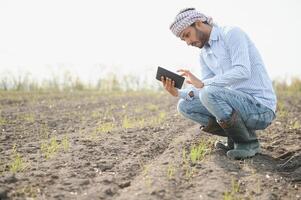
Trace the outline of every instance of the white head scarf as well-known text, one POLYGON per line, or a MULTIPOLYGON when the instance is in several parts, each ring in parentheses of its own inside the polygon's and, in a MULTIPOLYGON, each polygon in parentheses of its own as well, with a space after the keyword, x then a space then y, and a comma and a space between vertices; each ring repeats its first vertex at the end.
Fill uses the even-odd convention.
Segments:
POLYGON ((211 17, 206 16, 203 14, 199 12, 194 8, 184 8, 186 9, 182 9, 176 16, 173 23, 170 26, 170 30, 178 37, 179 37, 181 32, 186 28, 198 20, 203 21, 201 22, 206 22, 210 25, 213 25, 213 21, 211 17))

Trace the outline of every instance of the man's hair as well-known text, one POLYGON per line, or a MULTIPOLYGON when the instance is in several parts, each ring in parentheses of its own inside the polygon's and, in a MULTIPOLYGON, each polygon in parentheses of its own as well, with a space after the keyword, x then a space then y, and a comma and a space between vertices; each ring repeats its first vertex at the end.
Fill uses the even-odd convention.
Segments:
MULTIPOLYGON (((190 25, 192 27, 196 27, 196 22, 195 22, 190 25)), ((203 23, 209 25, 206 21, 205 22, 201 22, 203 23)))

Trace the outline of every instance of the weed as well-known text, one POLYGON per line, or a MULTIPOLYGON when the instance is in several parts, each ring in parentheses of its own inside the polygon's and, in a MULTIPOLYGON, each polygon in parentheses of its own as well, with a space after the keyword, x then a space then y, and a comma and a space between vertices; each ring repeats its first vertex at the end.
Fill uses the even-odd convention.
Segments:
POLYGON ((146 105, 146 109, 150 111, 155 111, 159 110, 159 107, 156 105, 150 103, 146 105))
POLYGON ((26 166, 20 154, 18 153, 17 152, 16 145, 15 143, 13 147, 12 160, 9 166, 10 171, 14 173, 22 171, 26 168, 26 166))
POLYGON ((139 159, 138 162, 140 163, 138 163, 140 167, 141 170, 142 168, 142 176, 146 186, 147 186, 148 190, 149 189, 152 183, 151 177, 148 175, 149 171, 149 167, 150 167, 149 165, 145 165, 142 160, 139 159))
POLYGON ((300 129, 301 127, 301 126, 299 122, 300 121, 295 121, 292 128, 295 129, 300 129))
POLYGON ((207 155, 211 150, 209 144, 210 146, 210 144, 204 140, 201 140, 199 144, 200 145, 194 146, 196 145, 193 145, 190 151, 190 159, 193 164, 194 164, 199 161, 203 160, 206 154, 207 155))
POLYGON ((225 192, 223 196, 223 200, 240 200, 241 198, 239 196, 240 189, 240 185, 239 182, 232 178, 231 187, 231 191, 229 191, 225 192))
POLYGON ((132 123, 128 118, 126 114, 123 119, 122 126, 122 127, 126 129, 134 127, 133 121, 132 123))
POLYGON ((101 124, 101 126, 99 126, 96 130, 97 133, 107 133, 112 131, 114 127, 114 124, 110 122, 105 123, 101 124))
MULTIPOLYGON (((94 118, 100 118, 102 114, 100 113, 102 112, 97 111, 93 111, 91 116, 94 118)), ((82 116, 82 118, 83 118, 83 117, 82 116)))
POLYGON ((153 118, 151 121, 152 124, 156 125, 161 124, 166 118, 166 114, 167 116, 166 112, 162 111, 161 111, 158 116, 153 118))
POLYGON ((185 172, 185 177, 189 179, 192 177, 194 172, 193 167, 190 166, 189 159, 187 156, 186 150, 184 149, 183 148, 182 154, 183 168, 185 172))
POLYGON ((28 186, 25 186, 17 190, 16 191, 15 195, 20 196, 18 197, 23 196, 27 198, 25 199, 34 199, 38 196, 37 195, 40 191, 40 189, 31 185, 26 185, 28 186))
POLYGON ((174 177, 175 173, 175 167, 173 165, 169 164, 167 169, 167 173, 168 179, 172 179, 174 177))
POLYGON ((279 117, 283 117, 284 118, 288 116, 288 112, 287 112, 283 101, 278 101, 277 104, 277 109, 279 117))
POLYGON ((68 151, 69 147, 70 147, 70 143, 68 139, 67 135, 65 135, 64 138, 63 138, 61 143, 65 152, 68 151))
POLYGON ((49 135, 49 129, 47 125, 48 124, 42 124, 42 126, 40 130, 39 131, 40 137, 43 139, 48 139, 49 135))
POLYGON ((49 144, 47 143, 42 143, 41 146, 41 150, 44 155, 45 155, 46 159, 48 159, 54 156, 57 152, 59 148, 59 145, 57 141, 55 136, 53 137, 52 137, 49 144))
POLYGON ((0 116, 0 126, 6 125, 7 122, 6 119, 0 116))
POLYGON ((26 114, 22 117, 23 119, 23 120, 30 123, 34 123, 35 122, 35 118, 34 114, 26 114))

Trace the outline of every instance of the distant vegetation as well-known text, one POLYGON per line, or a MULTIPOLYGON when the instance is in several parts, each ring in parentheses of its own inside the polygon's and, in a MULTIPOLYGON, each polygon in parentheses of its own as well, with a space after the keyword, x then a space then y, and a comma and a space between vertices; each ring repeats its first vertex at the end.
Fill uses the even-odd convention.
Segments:
MULTIPOLYGON (((117 77, 117 74, 111 73, 106 76, 106 78, 99 78, 97 82, 93 84, 91 83, 87 83, 82 80, 77 76, 71 74, 70 72, 66 71, 62 77, 54 74, 51 78, 40 81, 35 80, 31 77, 30 73, 25 74, 16 76, 11 74, 0 74, 0 91, 84 91, 88 90, 107 91, 127 91, 150 90, 155 90, 155 91, 163 89, 159 81, 155 80, 155 77, 151 82, 145 78, 132 75, 125 75, 121 77, 117 77)), ((292 78, 290 83, 278 81, 273 81, 274 88, 278 92, 284 92, 289 95, 297 92, 301 92, 301 79, 297 78, 292 78)))
POLYGON ((62 77, 54 74, 51 78, 40 81, 35 80, 30 73, 20 75, 6 74, 0 74, 0 91, 84 91, 88 90, 109 91, 128 91, 149 90, 160 90, 161 87, 159 82, 154 78, 153 82, 149 83, 151 81, 147 80, 146 74, 140 77, 132 75, 125 75, 121 77, 118 77, 117 74, 111 73, 107 74, 106 78, 100 78, 94 83, 88 83, 82 80, 77 76, 70 73, 71 72, 66 71, 62 77))

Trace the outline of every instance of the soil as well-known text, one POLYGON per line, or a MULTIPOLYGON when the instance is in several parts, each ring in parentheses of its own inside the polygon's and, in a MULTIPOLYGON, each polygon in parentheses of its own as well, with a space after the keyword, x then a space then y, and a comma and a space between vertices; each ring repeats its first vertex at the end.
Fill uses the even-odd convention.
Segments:
POLYGON ((0 199, 116 199, 194 199, 301 199, 301 152, 300 148, 301 130, 300 126, 301 104, 300 94, 280 96, 281 110, 277 112, 277 118, 266 130, 258 131, 262 152, 251 159, 241 160, 230 160, 222 150, 215 150, 213 144, 216 139, 223 139, 200 131, 199 125, 180 116, 176 111, 177 100, 165 93, 143 92, 114 93, 86 92, 50 93, 0 92, 0 199), (201 142, 206 143, 206 152, 203 158, 193 162, 189 155, 190 149, 201 142))

